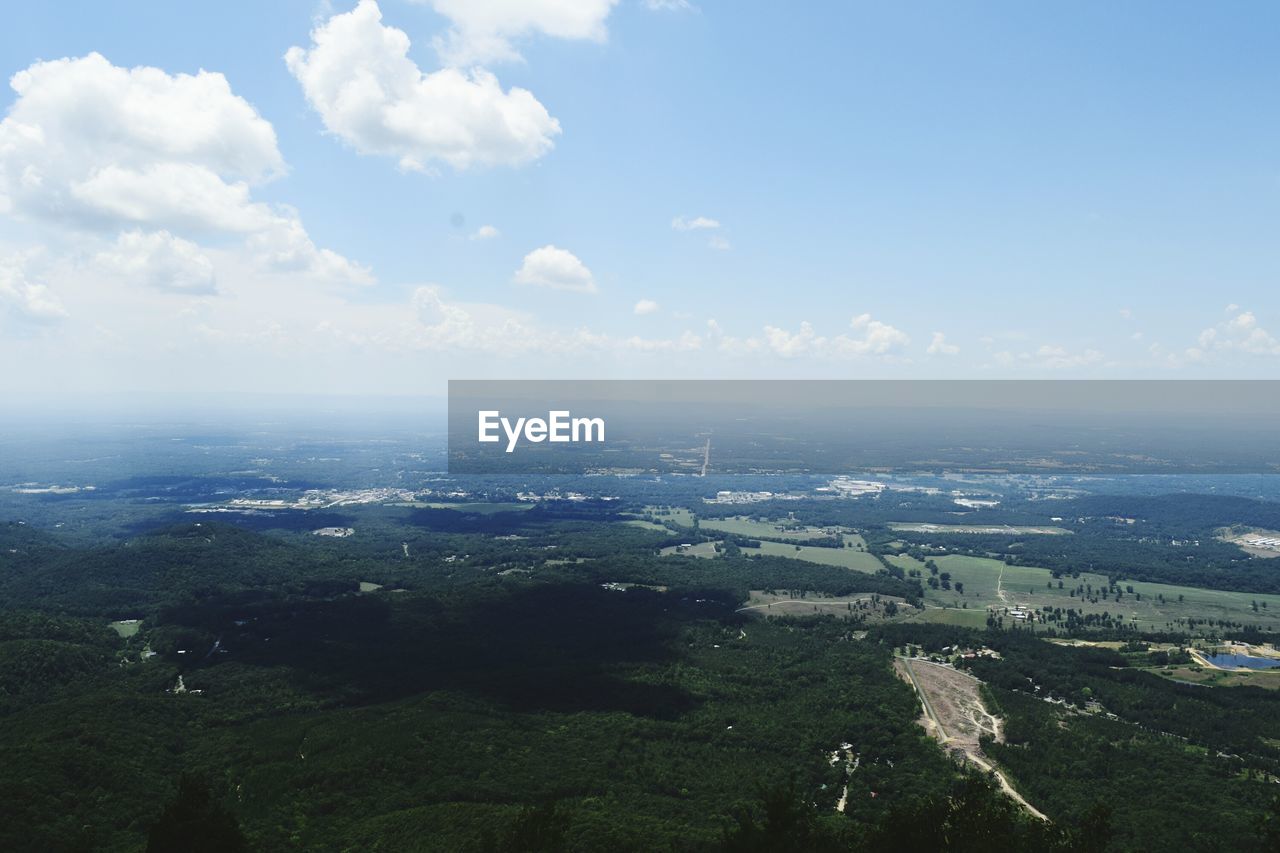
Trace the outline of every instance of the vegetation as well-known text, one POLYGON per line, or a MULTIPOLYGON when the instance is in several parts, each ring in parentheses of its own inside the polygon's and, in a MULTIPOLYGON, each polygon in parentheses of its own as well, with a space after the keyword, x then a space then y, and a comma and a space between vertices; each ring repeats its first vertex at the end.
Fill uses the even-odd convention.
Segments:
MULTIPOLYGON (((0 535, 0 850, 696 850, 761 851, 1269 849, 1280 821, 1272 793, 1280 776, 1279 690, 1194 685, 1177 673, 1197 665, 1184 650, 1191 637, 1210 632, 1269 643, 1275 601, 1264 590, 1280 561, 1251 560, 1206 534, 1228 522, 1276 527, 1270 508, 1210 498, 1056 500, 1067 535, 894 532, 887 524, 958 511, 947 496, 910 493, 860 501, 777 501, 754 508, 702 504, 699 488, 638 483, 621 499, 514 501, 530 485, 490 483, 465 497, 269 513, 187 514, 183 501, 208 501, 225 489, 270 489, 257 479, 156 476, 119 480, 85 497, 43 499, 0 535), (982 680, 985 705, 1002 718, 1004 739, 981 748, 1050 822, 1035 820, 986 776, 948 756, 918 725, 919 699, 891 667, 894 650, 949 660, 982 680), (878 604, 830 616, 764 618, 742 609, 754 590, 790 599, 867 597, 878 604), (660 553, 682 543, 714 544, 714 560, 660 553), (1116 640, 1105 647, 1050 644, 1050 634, 1116 640), (320 525, 354 529, 350 538, 312 536, 320 525), (55 526, 81 512, 94 521, 72 531, 55 526), (1019 623, 1007 611, 1028 602, 1036 618, 1019 623), (157 508, 146 496, 157 488, 175 498, 157 508), (1205 588, 1231 575, 1230 590, 1205 588)), ((1012 500, 976 520, 1044 527, 1044 508, 1012 500)))

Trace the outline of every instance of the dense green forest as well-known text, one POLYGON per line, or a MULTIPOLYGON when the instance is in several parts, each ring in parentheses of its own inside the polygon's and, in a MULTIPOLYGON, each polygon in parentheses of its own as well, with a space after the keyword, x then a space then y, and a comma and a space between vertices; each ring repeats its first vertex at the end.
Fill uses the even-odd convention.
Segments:
MULTIPOLYGON (((627 523, 639 507, 587 500, 572 503, 335 507, 324 511, 199 518, 163 510, 91 541, 48 525, 8 523, 0 531, 0 849, 27 850, 471 850, 988 850, 995 845, 1052 850, 1266 849, 1280 760, 1276 691, 1182 685, 1154 673, 1146 652, 1062 647, 1018 630, 978 631, 924 623, 921 581, 888 562, 875 574, 779 556, 745 556, 741 538, 627 523), (1006 739, 983 749, 1052 821, 1043 824, 939 747, 918 723, 920 700, 890 666, 895 649, 992 648, 1001 656, 963 662, 984 683, 987 705, 1004 718, 1006 739), (753 589, 794 597, 863 596, 901 603, 896 620, 850 608, 843 616, 760 619, 739 610, 753 589), (716 538, 718 557, 658 556, 663 547, 716 538), (354 528, 348 539, 312 536, 315 524, 354 528)), ((792 502, 832 525, 852 521, 846 504, 792 502)), ((864 517, 861 528, 873 551, 905 538, 864 517)), ((1154 502, 1172 537, 1189 522, 1154 502)), ((1086 524, 1054 543, 1091 541, 1086 524)), ((1135 542, 1135 552, 1150 555, 1159 543, 1135 542)))

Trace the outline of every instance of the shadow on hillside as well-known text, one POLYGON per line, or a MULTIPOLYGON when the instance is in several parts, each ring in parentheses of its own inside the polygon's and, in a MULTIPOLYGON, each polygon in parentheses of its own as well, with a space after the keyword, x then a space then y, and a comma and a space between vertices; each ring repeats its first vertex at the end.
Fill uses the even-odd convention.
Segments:
POLYGON ((435 690, 466 690, 519 710, 587 711, 618 710, 656 718, 673 718, 694 706, 692 696, 672 686, 628 680, 624 673, 629 667, 673 660, 681 605, 662 595, 645 591, 614 592, 592 585, 545 585, 493 590, 453 602, 415 596, 393 601, 388 594, 339 597, 331 600, 263 603, 249 606, 222 630, 228 661, 293 668, 307 689, 354 704, 386 701, 435 690))

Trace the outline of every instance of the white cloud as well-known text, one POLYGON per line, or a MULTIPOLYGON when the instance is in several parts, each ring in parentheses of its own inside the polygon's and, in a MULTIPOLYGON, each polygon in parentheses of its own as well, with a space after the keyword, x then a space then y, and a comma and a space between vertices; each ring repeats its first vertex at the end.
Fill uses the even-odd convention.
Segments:
POLYGON ((1085 367, 1098 364, 1103 361, 1105 355, 1096 349, 1088 348, 1081 351, 1071 351, 1062 346, 1045 344, 1032 351, 1024 351, 1016 353, 1006 350, 996 352, 993 356, 997 364, 1007 367, 1022 366, 1026 367, 1058 370, 1085 367))
POLYGON ((926 353, 931 356, 953 356, 959 353, 960 350, 958 346, 948 343, 944 333, 940 332, 934 332, 930 343, 927 348, 926 353))
MULTIPOLYGON (((425 75, 407 54, 411 42, 403 31, 384 25, 376 0, 362 0, 352 12, 335 15, 313 31, 311 48, 291 47, 285 61, 327 129, 362 153, 395 156, 402 169, 421 171, 440 161, 460 170, 478 166, 519 165, 538 159, 553 148, 553 138, 561 132, 559 123, 529 91, 514 87, 504 93, 495 75, 480 68, 464 71, 450 67, 425 75)), ((478 8, 498 4, 474 3, 478 8)))
POLYGON ((765 343, 772 352, 785 358, 790 358, 823 350, 827 347, 827 339, 817 335, 810 322, 802 321, 797 332, 792 332, 778 327, 768 326, 764 328, 765 343))
POLYGON ((271 226, 252 236, 248 242, 249 247, 260 264, 274 272, 303 273, 321 282, 340 284, 372 285, 376 279, 369 269, 327 249, 316 247, 296 217, 282 217, 276 219, 271 226))
POLYGON ((660 305, 656 301, 648 299, 641 299, 634 305, 633 313, 641 316, 653 314, 660 310, 660 305))
POLYGON ((572 253, 551 244, 532 251, 526 255, 520 268, 515 274, 514 281, 518 284, 533 285, 554 289, 590 293, 594 293, 597 289, 594 277, 588 268, 572 253))
POLYGON ((870 354, 875 355, 887 355, 895 348, 907 346, 911 339, 902 331, 888 324, 872 319, 870 315, 865 313, 854 317, 851 321, 851 328, 862 331, 862 338, 851 339, 842 337, 837 339, 843 349, 856 355, 870 354))
POLYGON ((692 332, 686 331, 676 338, 644 338, 637 336, 633 336, 620 341, 620 346, 628 350, 643 352, 689 352, 701 350, 704 344, 703 338, 692 332))
POLYGON ((45 285, 30 281, 24 266, 24 257, 0 257, 0 307, 19 320, 34 323, 49 323, 61 320, 68 316, 66 310, 45 285))
POLYGON ((646 8, 652 11, 694 11, 696 8, 687 0, 645 0, 645 4, 646 8))
POLYGON ((500 231, 495 226, 486 224, 481 226, 471 235, 469 239, 474 240, 487 240, 496 238, 500 235, 500 231))
POLYGON ((411 300, 417 316, 422 324, 442 333, 448 333, 451 337, 471 333, 473 326, 469 313, 461 307, 445 302, 440 285, 429 285, 415 289, 411 300))
MULTIPOLYGON (((867 313, 853 317, 850 326, 861 336, 839 335, 828 337, 819 335, 810 322, 802 322, 797 332, 766 325, 764 332, 763 347, 784 358, 808 355, 832 358, 856 358, 870 356, 888 358, 894 356, 894 351, 909 344, 910 338, 902 331, 890 325, 874 319, 867 313)), ((740 348, 742 342, 732 341, 733 348, 740 348)), ((757 347, 747 342, 745 349, 753 349, 757 347)))
POLYGON ((155 226, 163 225, 197 231, 215 231, 245 233, 256 231, 270 224, 275 217, 266 205, 251 202, 249 185, 240 181, 228 183, 206 167, 188 163, 158 163, 136 170, 112 164, 98 169, 90 176, 69 186, 69 196, 99 221, 109 225, 117 224, 155 226))
POLYGON ((671 226, 674 230, 681 231, 686 231, 716 229, 721 228, 721 223, 717 220, 708 217, 700 216, 689 218, 682 216, 677 216, 671 221, 671 226))
POLYGON ((564 39, 603 42, 607 37, 606 20, 617 0, 429 0, 433 9, 453 22, 446 36, 435 38, 433 43, 444 64, 457 67, 505 61, 518 61, 522 58, 512 43, 516 39, 537 34, 564 39))
POLYGON ((215 277, 213 263, 195 243, 174 236, 167 231, 146 232, 134 230, 121 233, 112 248, 97 255, 94 262, 104 270, 160 290, 183 293, 211 293, 215 291, 215 277))
POLYGON ((10 84, 18 96, 0 127, 0 194, 7 195, 12 212, 26 216, 112 225, 122 220, 153 224, 187 202, 201 210, 211 206, 220 227, 248 204, 248 185, 283 173, 284 165, 272 126, 243 99, 233 94, 222 74, 170 75, 155 67, 119 68, 95 52, 83 58, 38 62, 12 76, 10 84))
MULTIPOLYGON (((671 223, 671 229, 682 232, 707 231, 714 231, 722 228, 722 223, 715 219, 705 216, 687 217, 682 215, 674 217, 671 223)), ((716 250, 725 251, 731 248, 730 242, 724 237, 719 235, 715 235, 710 237, 707 243, 708 247, 716 250)))
POLYGON ((1037 349, 1034 360, 1042 366, 1056 369, 1080 367, 1095 364, 1103 360, 1103 354, 1095 349, 1088 349, 1078 352, 1071 352, 1060 346, 1043 345, 1037 349))
POLYGON ((1253 355, 1268 356, 1280 355, 1280 341, 1259 325, 1256 316, 1250 311, 1242 310, 1234 304, 1228 307, 1228 312, 1237 312, 1232 318, 1202 331, 1198 337, 1197 346, 1186 350, 1187 357, 1192 360, 1201 360, 1212 351, 1238 351, 1253 355))
MULTIPOLYGON (((262 240, 287 231, 309 242, 296 212, 253 201, 251 188, 286 171, 273 128, 248 102, 234 94, 223 74, 208 72, 172 75, 153 67, 121 68, 94 52, 85 57, 36 63, 14 75, 10 82, 18 96, 0 126, 0 209, 11 215, 64 230, 75 240, 87 239, 86 233, 152 231, 230 234, 262 240)), ((324 268, 310 271, 325 274, 345 265, 355 271, 355 265, 326 250, 315 250, 310 257, 324 268)), ((136 256, 141 244, 123 248, 136 256)))

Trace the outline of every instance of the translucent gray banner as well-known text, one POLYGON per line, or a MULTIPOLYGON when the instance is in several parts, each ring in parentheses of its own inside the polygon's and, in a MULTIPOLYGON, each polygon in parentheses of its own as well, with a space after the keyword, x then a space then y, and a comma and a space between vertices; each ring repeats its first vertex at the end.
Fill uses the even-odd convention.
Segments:
POLYGON ((449 471, 455 474, 646 474, 695 476, 774 473, 836 474, 863 471, 1071 474, 1280 473, 1280 381, 720 381, 688 380, 562 381, 453 380, 449 384, 449 471))

